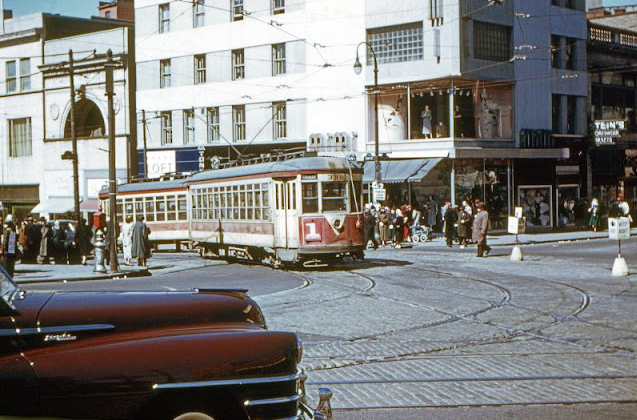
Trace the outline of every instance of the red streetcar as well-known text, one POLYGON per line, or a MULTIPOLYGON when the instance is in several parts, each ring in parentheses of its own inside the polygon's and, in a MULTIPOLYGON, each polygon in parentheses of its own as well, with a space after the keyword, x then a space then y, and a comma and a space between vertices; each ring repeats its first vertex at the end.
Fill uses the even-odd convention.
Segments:
POLYGON ((212 170, 193 175, 186 180, 191 202, 190 237, 206 249, 223 258, 231 257, 258 260, 277 267, 282 263, 302 263, 306 266, 322 265, 346 255, 358 258, 363 258, 364 240, 362 225, 362 169, 357 165, 344 159, 325 157, 304 157, 299 158, 212 170))

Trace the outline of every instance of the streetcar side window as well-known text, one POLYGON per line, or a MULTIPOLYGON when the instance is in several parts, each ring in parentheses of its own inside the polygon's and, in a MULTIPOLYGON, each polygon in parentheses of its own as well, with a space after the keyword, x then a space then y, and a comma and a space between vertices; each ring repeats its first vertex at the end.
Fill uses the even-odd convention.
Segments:
POLYGON ((187 201, 185 196, 178 196, 178 220, 187 220, 187 201))
POLYGON ((152 197, 147 197, 145 200, 145 207, 146 221, 152 222, 155 220, 154 203, 154 198, 152 197))
POLYGON ((214 210, 213 215, 215 220, 219 220, 221 215, 220 206, 220 198, 219 189, 220 188, 216 187, 213 189, 214 193, 214 210))
POLYGON ((261 207, 261 215, 262 220, 266 221, 270 221, 270 209, 269 190, 269 186, 266 182, 260 185, 262 190, 261 207))
POLYGON ((347 209, 347 186, 346 182, 322 182, 322 198, 323 212, 346 211, 347 209))
POLYGON ((156 220, 159 221, 165 221, 166 219, 165 212, 166 208, 166 204, 165 197, 163 196, 158 196, 160 197, 156 197, 155 207, 156 211, 156 220))
POLYGON ((132 200, 125 200, 124 203, 125 215, 128 216, 134 217, 133 203, 132 200))
POLYGON ((167 197, 167 220, 172 221, 176 220, 176 212, 177 208, 176 204, 176 200, 174 196, 171 196, 167 197))
POLYGON ((123 214, 123 200, 117 200, 116 208, 117 216, 117 220, 122 222, 122 224, 124 219, 123 214))
POLYGON ((303 213, 318 213, 318 204, 319 200, 318 193, 318 182, 302 182, 302 191, 303 213))

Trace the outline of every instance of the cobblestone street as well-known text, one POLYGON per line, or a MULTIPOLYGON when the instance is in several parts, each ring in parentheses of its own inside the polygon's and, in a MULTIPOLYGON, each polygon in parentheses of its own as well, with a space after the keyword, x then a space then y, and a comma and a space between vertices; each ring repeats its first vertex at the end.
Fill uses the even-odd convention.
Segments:
MULTIPOLYGON (((637 330, 634 319, 637 292, 633 278, 613 278, 610 272, 615 249, 608 240, 525 247, 526 261, 519 263, 509 261, 510 248, 499 247, 487 259, 475 259, 472 249, 416 248, 398 251, 390 249, 369 252, 365 264, 343 265, 340 269, 295 272, 305 280, 305 288, 258 297, 272 328, 301 331, 305 341, 305 368, 310 371, 309 394, 316 395, 316 388, 328 385, 334 392, 333 406, 339 409, 432 407, 572 403, 631 402, 637 397, 637 330)), ((637 247, 633 241, 625 246, 626 255, 634 254, 637 247)))

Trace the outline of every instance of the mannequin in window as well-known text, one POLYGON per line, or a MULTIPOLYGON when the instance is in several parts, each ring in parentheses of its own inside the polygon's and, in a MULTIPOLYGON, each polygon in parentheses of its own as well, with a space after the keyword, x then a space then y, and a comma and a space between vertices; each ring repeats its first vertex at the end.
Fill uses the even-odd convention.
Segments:
POLYGON ((431 123, 432 114, 429 105, 425 105, 425 109, 421 112, 422 126, 423 124, 422 133, 425 138, 433 138, 432 128, 431 123))
POLYGON ((454 132, 455 137, 459 137, 464 138, 464 130, 462 116, 460 109, 460 106, 456 105, 455 107, 454 116, 454 126, 455 134, 454 132))

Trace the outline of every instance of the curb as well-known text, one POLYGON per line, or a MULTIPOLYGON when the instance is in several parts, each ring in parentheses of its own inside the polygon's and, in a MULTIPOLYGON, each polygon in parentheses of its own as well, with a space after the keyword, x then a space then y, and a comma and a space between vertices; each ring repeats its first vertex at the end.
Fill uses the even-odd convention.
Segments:
POLYGON ((73 282, 99 280, 116 279, 125 277, 128 278, 147 277, 152 275, 149 268, 146 269, 127 272, 112 273, 87 277, 64 278, 52 279, 31 279, 19 280, 14 278, 14 281, 19 284, 37 284, 48 283, 73 282))

